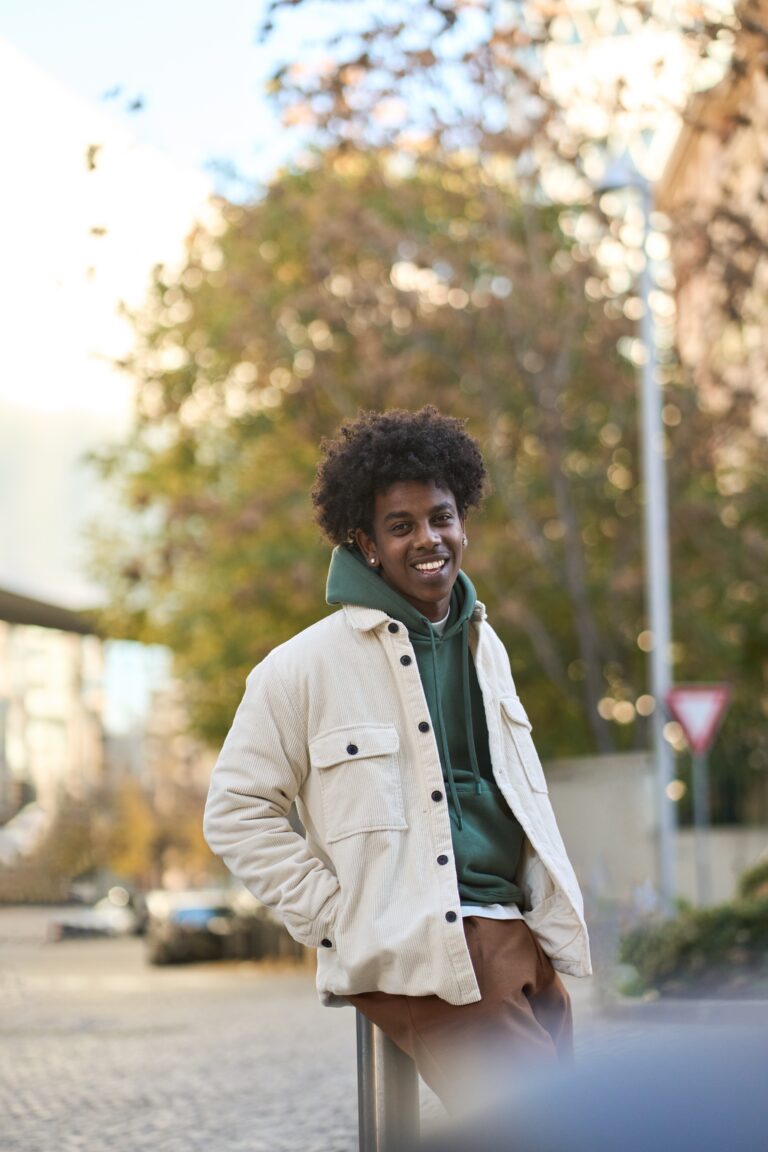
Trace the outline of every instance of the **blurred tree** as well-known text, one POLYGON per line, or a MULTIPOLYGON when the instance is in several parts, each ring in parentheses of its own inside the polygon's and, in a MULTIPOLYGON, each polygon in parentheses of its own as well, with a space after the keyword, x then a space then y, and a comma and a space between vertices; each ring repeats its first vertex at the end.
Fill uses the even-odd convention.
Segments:
POLYGON ((98 839, 98 862, 101 867, 140 888, 151 888, 158 882, 158 864, 156 848, 157 832, 157 819, 152 803, 135 778, 127 777, 120 781, 112 796, 105 797, 106 803, 97 815, 98 839))
MULTIPOLYGON (((472 530, 469 569, 508 643, 514 669, 547 755, 643 744, 643 625, 634 369, 615 349, 633 329, 623 310, 623 296, 596 267, 568 212, 523 202, 504 178, 464 158, 438 165, 348 150, 316 154, 302 171, 283 174, 255 204, 221 206, 221 225, 191 238, 187 267, 177 277, 160 271, 145 314, 136 318, 137 348, 127 367, 138 379, 136 426, 130 441, 100 459, 103 472, 117 485, 129 515, 125 522, 101 528, 96 548, 99 570, 112 589, 107 628, 172 646, 188 691, 194 728, 212 741, 220 741, 230 722, 248 670, 268 649, 320 615, 327 554, 311 521, 309 495, 319 439, 360 407, 417 406, 427 401, 469 420, 487 455, 495 492, 472 530)), ((712 417, 700 411, 669 368, 669 415, 674 491, 697 518, 677 517, 673 546, 693 585, 710 589, 706 653, 719 675, 727 675, 720 612, 730 568, 732 531, 721 517, 723 498, 709 483, 716 432, 712 417), (701 559, 715 550, 723 562, 716 568, 701 559)), ((744 685, 754 682, 756 652, 744 666, 744 685)))
POLYGON ((540 195, 558 184, 557 198, 590 199, 593 179, 603 171, 606 152, 631 151, 636 159, 648 155, 656 131, 675 126, 691 91, 704 89, 741 65, 734 45, 744 27, 765 40, 764 0, 737 0, 735 4, 688 0, 604 0, 599 5, 578 0, 399 0, 351 6, 346 0, 270 0, 258 33, 276 61, 268 87, 286 125, 319 146, 391 149, 401 153, 504 159, 513 171, 518 188, 540 195), (303 33, 308 22, 317 30, 310 42, 303 33), (303 38, 300 58, 294 47, 303 38))
POLYGON ((162 885, 164 875, 170 868, 181 876, 184 883, 203 882, 221 870, 220 862, 212 855, 203 838, 201 824, 204 796, 193 787, 175 786, 170 794, 166 788, 162 804, 132 776, 119 781, 115 789, 103 792, 93 812, 90 823, 93 867, 106 872, 142 890, 162 885))
MULTIPOLYGON (((768 0, 737 0, 732 4, 670 0, 608 0, 600 5, 546 0, 393 0, 361 6, 323 0, 325 32, 300 59, 282 58, 272 74, 271 91, 287 125, 322 147, 373 147, 452 166, 457 155, 515 187, 521 202, 564 201, 581 248, 596 255, 599 269, 588 289, 610 311, 639 315, 628 270, 637 268, 638 251, 626 251, 634 224, 626 212, 607 220, 594 207, 594 182, 609 155, 628 151, 642 167, 657 133, 682 120, 709 160, 702 171, 706 190, 694 178, 672 221, 672 234, 683 241, 677 272, 694 286, 692 320, 704 344, 691 371, 701 392, 676 395, 689 384, 669 348, 660 374, 669 399, 665 412, 676 454, 670 463, 675 599, 676 679, 730 679, 736 694, 714 767, 714 811, 726 820, 742 809, 746 780, 768 777, 768 690, 765 681, 768 621, 763 572, 766 558, 765 396, 768 355, 764 318, 768 239, 764 62, 768 44, 768 0), (711 573, 714 540, 719 563, 717 579, 711 573), (704 615, 714 608, 719 621, 703 626, 704 615), (715 86, 716 98, 689 95, 715 86), (696 412, 699 405, 710 408, 710 420, 696 412)), ((580 617, 579 664, 591 710, 599 675, 608 681, 605 714, 631 720, 622 656, 597 670, 595 632, 589 613, 580 617)), ((278 51, 318 7, 318 0, 271 0, 260 33, 278 51)), ((580 560, 572 530, 567 537, 572 603, 580 560)), ((537 226, 550 227, 547 213, 527 213, 527 245, 535 248, 537 226)), ((549 361, 542 373, 556 392, 549 361)), ((619 459, 612 475, 627 481, 619 459)), ((761 813, 765 819, 768 791, 764 786, 761 813)), ((674 309, 668 297, 663 306, 668 319, 674 309)), ((554 678, 554 660, 544 664, 554 678)))
POLYGON ((191 886, 203 886, 212 882, 213 877, 228 880, 229 874, 220 859, 214 856, 203 837, 201 814, 205 804, 205 795, 188 788, 176 788, 172 797, 167 796, 158 814, 156 849, 166 887, 170 875, 181 879, 184 884, 191 886))

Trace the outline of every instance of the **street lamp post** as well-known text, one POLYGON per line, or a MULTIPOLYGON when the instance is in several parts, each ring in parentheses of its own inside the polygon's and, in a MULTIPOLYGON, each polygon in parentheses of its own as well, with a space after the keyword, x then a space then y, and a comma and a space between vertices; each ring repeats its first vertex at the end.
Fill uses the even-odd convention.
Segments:
POLYGON ((640 334, 642 348, 638 376, 640 407, 640 438, 642 458, 642 475, 645 493, 644 506, 645 585, 648 626, 652 638, 649 656, 650 686, 655 705, 651 717, 652 741, 656 764, 659 886, 662 910, 666 916, 672 913, 676 891, 675 835, 676 819, 674 804, 669 798, 668 789, 674 775, 674 752, 664 735, 665 703, 671 684, 671 609, 667 493, 661 393, 657 378, 656 349, 650 300, 652 284, 647 246, 653 202, 650 182, 628 161, 622 158, 609 166, 599 186, 600 192, 630 188, 640 193, 643 217, 643 263, 638 286, 642 307, 640 334))

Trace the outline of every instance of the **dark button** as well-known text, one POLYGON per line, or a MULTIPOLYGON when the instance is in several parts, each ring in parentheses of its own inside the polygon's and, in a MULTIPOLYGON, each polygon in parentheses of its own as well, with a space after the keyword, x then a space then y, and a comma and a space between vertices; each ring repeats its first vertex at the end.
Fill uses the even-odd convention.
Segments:
POLYGON ((391 633, 397 633, 399 629, 398 623, 393 622, 388 623, 388 631, 391 633))
POLYGON ((408 655, 403 655, 400 659, 401 665, 407 666, 411 664, 413 659, 408 655))
POLYGON ((323 947, 330 948, 333 946, 331 940, 324 938, 321 940, 321 944, 323 947))
POLYGON ((353 743, 351 743, 347 746, 346 750, 349 755, 355 755, 359 752, 358 746, 353 743))
POLYGON ((442 854, 437 857, 438 864, 442 865, 446 865, 448 862, 448 855, 442 854))
POLYGON ((433 801, 438 802, 443 799, 443 794, 440 790, 435 790, 431 793, 431 797, 433 801))
POLYGON ((445 918, 449 923, 454 923, 457 919, 457 913, 454 911, 450 911, 446 913, 445 918))
POLYGON ((430 730, 430 726, 428 722, 423 721, 418 724, 418 728, 421 733, 426 733, 430 730))

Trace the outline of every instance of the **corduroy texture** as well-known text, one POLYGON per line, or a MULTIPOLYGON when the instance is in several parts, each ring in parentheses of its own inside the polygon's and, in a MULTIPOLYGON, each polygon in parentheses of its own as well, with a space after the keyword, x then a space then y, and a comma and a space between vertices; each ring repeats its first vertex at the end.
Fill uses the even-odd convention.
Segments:
MULTIPOLYGON (((211 847, 262 902, 277 910, 296 939, 318 949, 318 987, 324 1003, 372 989, 415 996, 434 994, 455 1005, 477 1001, 480 993, 462 928, 445 785, 433 731, 419 728, 429 713, 407 630, 380 610, 346 607, 275 649, 249 676, 247 689, 213 773, 205 817, 205 833, 211 847), (294 799, 307 833, 305 840, 291 828, 287 814, 294 799)), ((588 943, 579 889, 559 834, 523 707, 516 695, 506 652, 477 604, 470 627, 470 645, 484 702, 495 781, 526 834, 518 880, 527 900, 526 920, 557 969, 584 976, 590 972, 588 943)))

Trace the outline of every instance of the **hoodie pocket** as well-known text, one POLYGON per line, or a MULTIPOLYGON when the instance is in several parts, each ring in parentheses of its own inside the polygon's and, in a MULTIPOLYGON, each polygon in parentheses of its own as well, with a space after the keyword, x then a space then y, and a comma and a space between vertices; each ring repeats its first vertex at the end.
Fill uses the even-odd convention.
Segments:
POLYGON ((400 737, 393 726, 343 726, 319 735, 309 743, 310 761, 319 778, 327 841, 331 843, 353 835, 380 830, 403 830, 406 826, 398 753, 400 737))
POLYGON ((531 736, 531 725, 522 703, 518 697, 504 697, 501 701, 502 712, 506 723, 506 729, 510 734, 517 757, 521 762, 527 779, 532 790, 541 793, 547 793, 548 789, 542 766, 531 736))

